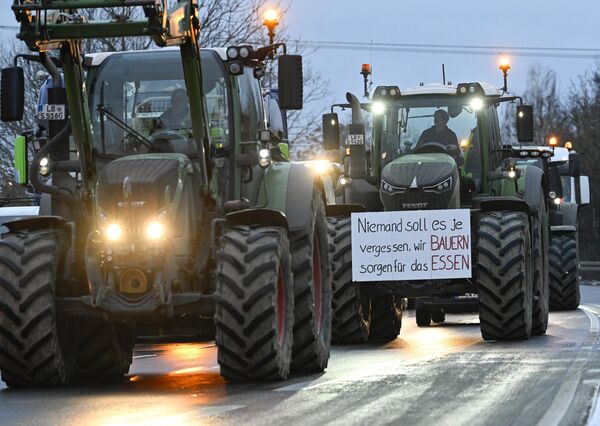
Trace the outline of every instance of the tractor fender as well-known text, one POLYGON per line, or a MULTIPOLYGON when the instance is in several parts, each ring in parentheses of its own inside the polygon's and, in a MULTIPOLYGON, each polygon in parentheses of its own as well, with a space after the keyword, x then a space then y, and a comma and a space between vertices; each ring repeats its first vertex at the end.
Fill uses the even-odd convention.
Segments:
POLYGON ((540 207, 540 201, 545 200, 546 196, 540 197, 540 191, 544 191, 544 171, 534 166, 529 166, 525 168, 524 197, 525 202, 528 204, 531 213, 536 214, 540 207))
POLYGON ((362 205, 358 204, 337 204, 333 205, 326 205, 326 216, 328 217, 349 216, 351 213, 366 212, 366 208, 362 205))
POLYGON ((287 220, 285 214, 278 210, 267 208, 251 208, 225 214, 224 220, 227 226, 245 225, 248 226, 258 225, 265 226, 277 226, 283 228, 287 231, 289 231, 288 221, 287 220))
POLYGON ((59 216, 54 216, 47 215, 43 216, 36 216, 26 217, 2 223, 12 232, 17 232, 21 230, 36 228, 34 229, 51 229, 70 230, 70 227, 65 219, 59 216))
POLYGON ((312 196, 314 188, 318 187, 323 198, 324 205, 328 204, 324 194, 322 177, 311 169, 302 164, 290 163, 290 168, 287 185, 286 204, 285 211, 289 226, 290 232, 305 230, 310 224, 312 196))
POLYGON ((473 209, 483 212, 502 211, 519 211, 527 213, 530 213, 530 207, 524 199, 514 196, 490 196, 488 197, 477 197, 472 199, 472 203, 473 209))
POLYGON ((304 231, 309 225, 313 190, 317 186, 321 191, 324 203, 327 204, 323 190, 323 184, 319 175, 311 168, 307 167, 303 164, 281 162, 272 164, 265 173, 264 180, 258 199, 257 205, 263 208, 272 209, 282 212, 287 221, 289 232, 304 231))

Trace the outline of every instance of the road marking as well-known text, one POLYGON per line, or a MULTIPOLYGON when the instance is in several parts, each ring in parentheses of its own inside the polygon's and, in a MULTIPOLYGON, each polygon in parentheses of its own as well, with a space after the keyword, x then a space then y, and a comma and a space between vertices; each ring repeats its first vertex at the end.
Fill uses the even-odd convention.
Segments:
POLYGON ((591 374, 595 374, 600 373, 600 369, 590 369, 586 371, 588 372, 586 373, 591 374))
POLYGON ((581 309, 587 315, 590 320, 590 332, 593 333, 598 333, 600 330, 600 320, 599 320, 597 315, 588 307, 582 304, 581 309))
POLYGON ((600 380, 598 379, 591 379, 587 380, 583 380, 582 383, 588 385, 596 386, 600 385, 600 380))
POLYGON ((597 384, 595 390, 593 400, 593 404, 591 408, 590 413, 587 424, 590 426, 594 426, 600 424, 600 411, 599 396, 600 384, 597 384))
POLYGON ((133 359, 138 359, 149 358, 156 357, 159 355, 155 354, 150 354, 148 355, 141 355, 133 356, 133 359))
MULTIPOLYGON (((549 408, 544 415, 538 422, 538 426, 557 425, 561 422, 568 410, 574 397, 581 378, 583 374, 583 367, 590 355, 593 346, 582 346, 575 359, 565 374, 567 380, 563 382, 555 396, 549 408)), ((586 339, 587 344, 590 338, 592 343, 597 340, 600 329, 600 322, 598 318, 592 311, 588 311, 583 305, 579 307, 588 317, 590 321, 590 333, 586 339)))

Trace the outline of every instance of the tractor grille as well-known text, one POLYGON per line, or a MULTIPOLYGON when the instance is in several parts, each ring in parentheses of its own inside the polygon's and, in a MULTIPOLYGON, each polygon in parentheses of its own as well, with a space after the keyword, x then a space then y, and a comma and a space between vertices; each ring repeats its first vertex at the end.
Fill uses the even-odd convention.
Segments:
POLYGON ((124 183, 126 178, 131 187, 131 195, 127 200, 137 204, 145 212, 156 211, 163 207, 167 201, 171 202, 176 190, 178 181, 180 162, 180 158, 141 158, 137 156, 130 159, 117 160, 110 163, 102 170, 98 182, 98 203, 105 212, 115 214, 120 210, 119 204, 125 201, 124 190, 124 183), (166 190, 169 186, 170 200, 166 199, 166 190))
POLYGON ((441 193, 427 192, 421 189, 409 189, 402 193, 391 194, 381 191, 381 197, 385 211, 419 210, 445 209, 449 208, 453 193, 453 190, 448 190, 441 193))

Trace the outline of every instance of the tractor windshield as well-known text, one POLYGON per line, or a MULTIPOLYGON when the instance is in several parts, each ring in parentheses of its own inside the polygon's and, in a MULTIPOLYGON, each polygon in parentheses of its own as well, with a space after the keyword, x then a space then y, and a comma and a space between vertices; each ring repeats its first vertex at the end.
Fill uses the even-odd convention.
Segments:
POLYGON ((420 97, 387 104, 384 114, 374 116, 374 138, 380 142, 382 167, 400 156, 413 153, 446 152, 455 158, 459 164, 463 164, 465 172, 477 177, 481 176, 481 166, 479 136, 477 121, 477 113, 466 103, 464 99, 447 97, 431 98, 424 98, 420 97))
MULTIPOLYGON (((142 53, 128 53, 115 55, 107 58, 95 74, 90 93, 95 151, 100 159, 111 159, 127 155, 151 152, 174 152, 193 155, 198 151, 192 135, 191 117, 179 51, 149 51, 142 53)), ((224 147, 229 144, 229 112, 228 79, 221 61, 215 51, 201 51, 204 89, 212 141, 224 147)))

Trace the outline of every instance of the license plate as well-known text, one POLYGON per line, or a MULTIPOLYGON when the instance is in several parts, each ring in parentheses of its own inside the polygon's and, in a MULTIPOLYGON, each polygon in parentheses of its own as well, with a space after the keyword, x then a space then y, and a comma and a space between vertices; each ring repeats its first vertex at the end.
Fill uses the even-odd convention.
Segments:
POLYGON ((65 110, 65 105, 53 104, 46 104, 41 106, 41 111, 38 111, 37 116, 38 120, 65 120, 66 116, 65 110))
POLYGON ((365 141, 364 140, 364 135, 358 134, 349 134, 347 137, 346 141, 346 145, 364 145, 365 141))

